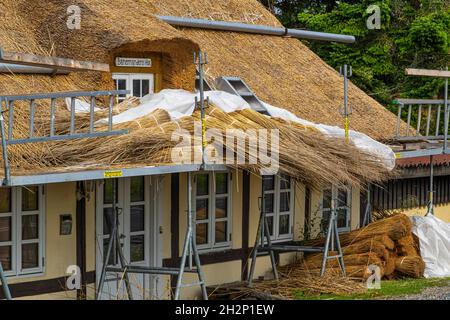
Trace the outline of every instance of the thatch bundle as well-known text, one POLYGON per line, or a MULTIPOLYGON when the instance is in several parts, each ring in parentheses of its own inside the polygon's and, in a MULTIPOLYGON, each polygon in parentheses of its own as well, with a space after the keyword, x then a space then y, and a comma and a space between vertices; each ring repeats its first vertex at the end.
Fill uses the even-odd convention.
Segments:
MULTIPOLYGON (((377 221, 361 229, 346 233, 340 235, 340 240, 343 247, 344 261, 348 276, 359 278, 365 278, 373 272, 368 272, 367 267, 372 264, 376 265, 380 267, 381 275, 388 279, 397 276, 406 276, 418 278, 423 276, 424 267, 424 263, 419 253, 417 243, 413 237, 410 219, 405 215, 399 214, 392 217, 377 221)), ((303 269, 310 269, 311 272, 320 272, 320 268, 323 255, 320 254, 307 255, 303 263, 303 269)), ((339 271, 337 262, 333 259, 327 264, 333 271, 339 271)), ((324 245, 324 239, 310 241, 308 244, 313 245, 324 245)), ((330 255, 336 255, 338 252, 330 252, 330 255)))
POLYGON ((308 296, 322 294, 335 294, 340 295, 364 293, 368 290, 362 283, 356 282, 340 276, 329 273, 323 277, 311 275, 300 270, 293 265, 280 267, 280 277, 279 281, 271 280, 255 280, 252 287, 248 287, 246 282, 233 283, 229 284, 212 286, 208 287, 209 299, 216 300, 258 299, 265 300, 276 300, 295 299, 296 295, 300 294, 308 296))
POLYGON ((395 269, 400 273, 407 276, 415 278, 419 278, 423 276, 424 271, 425 267, 425 264, 423 260, 420 256, 405 256, 401 257, 398 257, 395 261, 395 269))
MULTIPOLYGON (((231 146, 226 143, 229 138, 233 138, 234 130, 241 130, 244 134, 250 130, 259 134, 259 129, 277 129, 279 136, 279 171, 303 182, 318 186, 325 183, 345 183, 355 185, 368 181, 379 181, 387 176, 387 172, 373 155, 367 154, 341 139, 326 137, 313 128, 266 116, 249 109, 227 113, 214 106, 209 106, 206 110, 206 129, 216 129, 223 137, 223 141, 210 140, 210 144, 214 146, 212 154, 222 150, 224 157, 230 151, 234 152, 233 159, 237 160, 238 154, 245 156, 245 163, 236 163, 229 166, 251 171, 259 174, 268 164, 262 163, 259 158, 258 163, 251 163, 252 151, 247 140, 245 144, 235 143, 231 146), (333 167, 333 172, 327 169, 333 167)), ((172 152, 185 152, 185 149, 177 149, 180 141, 172 137, 177 133, 180 138, 187 135, 194 141, 194 123, 200 121, 200 111, 172 122, 166 111, 158 109, 148 115, 135 120, 116 125, 115 129, 129 129, 129 134, 120 136, 49 143, 38 154, 14 152, 15 147, 11 147, 12 153, 11 162, 13 172, 26 172, 38 169, 42 171, 64 169, 76 166, 103 168, 121 166, 172 165, 172 152)), ((56 128, 58 133, 65 133, 70 122, 70 114, 65 107, 58 107, 56 117, 60 124, 56 128)), ((89 129, 90 115, 81 113, 76 115, 77 132, 85 132, 89 129)), ((50 121, 48 113, 41 113, 39 120, 39 130, 45 134, 50 130, 49 125, 50 121)), ((106 116, 107 110, 101 109, 95 116, 95 121, 106 116)), ((106 126, 96 124, 95 131, 106 131, 106 126)), ((127 107, 135 105, 136 101, 126 101, 121 104, 127 107)), ((271 156, 271 139, 269 134, 268 139, 268 156, 271 156)), ((201 149, 199 145, 192 144, 192 151, 201 149)), ((113 113, 117 114, 123 106, 119 105, 113 113)), ((200 159, 195 159, 193 151, 190 160, 194 162, 200 159)))

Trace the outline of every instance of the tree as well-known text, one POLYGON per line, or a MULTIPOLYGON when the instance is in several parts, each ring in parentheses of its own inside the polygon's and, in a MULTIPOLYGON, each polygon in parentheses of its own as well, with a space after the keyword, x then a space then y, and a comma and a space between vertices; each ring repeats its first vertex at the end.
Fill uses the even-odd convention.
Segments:
POLYGON ((407 67, 415 67, 441 69, 450 63, 450 1, 444 0, 324 0, 265 0, 271 2, 273 12, 278 16, 285 26, 334 33, 351 34, 357 36, 357 43, 349 45, 315 42, 304 42, 330 65, 336 68, 345 63, 353 66, 354 75, 353 81, 370 95, 385 105, 389 105, 392 100, 397 97, 420 98, 431 98, 443 95, 444 83, 443 79, 406 77, 403 70, 407 67), (366 10, 371 5, 379 6, 381 13, 381 29, 370 31, 365 23, 372 13, 366 10))

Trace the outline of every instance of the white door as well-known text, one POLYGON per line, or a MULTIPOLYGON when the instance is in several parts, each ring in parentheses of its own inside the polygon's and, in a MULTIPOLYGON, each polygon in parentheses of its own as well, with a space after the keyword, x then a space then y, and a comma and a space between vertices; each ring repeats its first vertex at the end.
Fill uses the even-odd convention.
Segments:
MULTIPOLYGON (((149 236, 157 230, 157 221, 153 216, 154 211, 151 205, 153 203, 150 177, 134 177, 130 178, 121 178, 117 180, 117 206, 119 210, 119 234, 126 263, 143 266, 154 265, 157 254, 156 238, 149 236)), ((96 223, 97 237, 96 264, 97 286, 108 247, 110 228, 106 217, 112 214, 112 192, 113 180, 109 179, 97 183, 97 216, 96 223)), ((123 274, 108 273, 100 298, 113 300, 127 299, 123 274)), ((152 291, 153 285, 150 280, 155 281, 147 275, 129 273, 130 282, 132 287, 133 299, 147 299, 155 296, 152 291)), ((118 257, 111 256, 109 264, 119 265, 118 257)))
MULTIPOLYGON (((154 74, 142 74, 118 73, 114 73, 113 78, 115 85, 116 90, 127 90, 131 92, 128 97, 132 96, 140 98, 151 93, 154 93, 154 74)), ((120 95, 118 99, 120 103, 128 96, 124 95, 120 95)))

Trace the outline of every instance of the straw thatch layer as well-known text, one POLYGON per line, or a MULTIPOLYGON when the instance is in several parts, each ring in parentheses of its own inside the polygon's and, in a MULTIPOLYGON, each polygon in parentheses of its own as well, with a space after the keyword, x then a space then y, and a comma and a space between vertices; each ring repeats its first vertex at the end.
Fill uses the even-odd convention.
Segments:
MULTIPOLYGON (((238 76, 245 80, 260 98, 274 105, 288 109, 301 117, 311 121, 343 127, 343 121, 339 114, 339 107, 343 102, 343 80, 335 70, 329 66, 297 39, 195 29, 182 28, 183 34, 199 44, 203 50, 208 52, 210 59, 206 73, 210 80, 220 76, 238 76)), ((223 1, 201 0, 192 1, 184 0, 152 0, 152 6, 157 8, 156 14, 183 16, 216 20, 233 21, 274 26, 281 26, 275 17, 256 0, 229 0, 223 1)), ((394 135, 397 117, 354 85, 350 83, 349 92, 350 103, 353 107, 353 113, 350 119, 350 128, 365 133, 377 140, 390 140, 394 135)))
MULTIPOLYGON (((213 105, 206 109, 206 129, 217 129, 223 136, 223 142, 211 140, 212 150, 209 154, 213 156, 218 150, 223 150, 223 156, 232 147, 225 144, 234 129, 247 134, 249 129, 256 133, 261 129, 269 130, 276 129, 279 136, 279 168, 281 173, 287 174, 300 181, 317 186, 328 183, 357 185, 369 181, 378 181, 386 177, 387 172, 373 155, 365 154, 352 145, 340 139, 326 137, 315 130, 298 124, 268 117, 248 109, 227 114, 213 105)), ((126 129, 130 131, 127 135, 93 139, 88 139, 49 143, 37 153, 25 153, 22 146, 9 146, 12 169, 15 173, 68 169, 81 166, 86 169, 95 168, 95 169, 122 166, 173 165, 173 151, 182 153, 183 149, 176 149, 180 141, 172 138, 173 134, 185 130, 180 136, 187 135, 193 140, 194 134, 195 122, 199 123, 200 118, 199 111, 188 117, 184 117, 176 121, 171 121, 167 112, 159 109, 145 117, 118 125, 115 129, 126 129)), ((230 166, 251 171, 258 174, 270 164, 261 162, 250 163, 251 155, 247 139, 245 145, 233 144, 234 151, 245 155, 245 163, 238 163, 236 152, 230 166)), ((57 133, 66 134, 70 113, 60 106, 57 113, 57 118, 60 125, 56 126, 57 133)), ((76 121, 78 132, 87 132, 89 125, 89 115, 79 114, 76 121)), ((40 134, 48 134, 50 121, 47 114, 41 114, 40 134)), ((101 110, 96 117, 97 120, 106 114, 101 110)), ((199 150, 200 146, 196 144, 190 151, 199 150)), ((106 130, 101 126, 96 126, 96 131, 106 130)), ((188 160, 199 163, 192 155, 188 160)), ((133 104, 133 101, 126 101, 125 105, 133 104)), ((271 150, 271 137, 267 150, 271 150)))

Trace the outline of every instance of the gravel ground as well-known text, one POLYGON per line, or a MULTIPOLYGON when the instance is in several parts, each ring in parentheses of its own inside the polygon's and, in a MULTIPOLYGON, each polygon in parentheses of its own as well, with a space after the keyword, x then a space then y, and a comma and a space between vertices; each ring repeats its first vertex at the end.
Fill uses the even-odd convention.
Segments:
POLYGON ((415 294, 383 298, 386 300, 450 300, 450 284, 449 286, 439 287, 432 287, 424 289, 421 294, 415 294))

